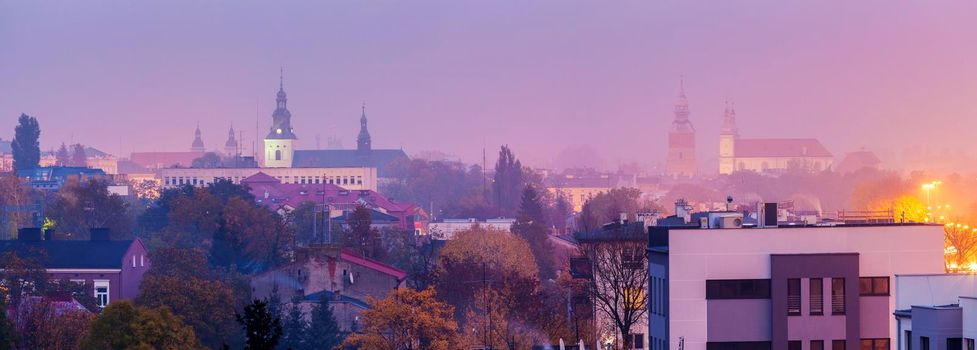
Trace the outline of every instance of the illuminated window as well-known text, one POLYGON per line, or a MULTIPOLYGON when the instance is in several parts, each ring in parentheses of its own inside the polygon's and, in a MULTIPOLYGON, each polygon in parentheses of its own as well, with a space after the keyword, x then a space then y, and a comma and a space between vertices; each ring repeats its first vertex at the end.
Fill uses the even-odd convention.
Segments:
POLYGON ((110 301, 109 296, 109 280, 94 280, 94 295, 97 301, 97 305, 101 308, 107 306, 110 301))

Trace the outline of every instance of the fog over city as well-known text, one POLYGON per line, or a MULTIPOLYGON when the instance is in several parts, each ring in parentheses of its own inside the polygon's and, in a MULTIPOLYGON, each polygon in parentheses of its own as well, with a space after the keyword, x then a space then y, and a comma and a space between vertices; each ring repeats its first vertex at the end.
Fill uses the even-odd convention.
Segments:
POLYGON ((45 2, 1 1, 0 6, 0 124, 11 125, 22 111, 38 117, 46 127, 41 138, 42 149, 50 150, 64 142, 89 144, 112 154, 186 148, 198 121, 206 144, 221 144, 231 123, 242 133, 249 153, 257 117, 265 131, 282 66, 300 146, 311 148, 333 136, 347 146, 354 143, 361 103, 366 102, 377 146, 404 149, 410 154, 437 150, 473 163, 480 162, 483 145, 492 150, 505 143, 514 147, 527 165, 543 167, 590 166, 611 170, 633 161, 647 168, 661 167, 680 78, 684 74, 692 121, 697 131, 699 166, 712 169, 725 100, 735 104, 741 134, 752 137, 816 137, 836 156, 864 147, 877 153, 887 166, 900 169, 923 165, 906 161, 910 154, 969 160, 958 164, 961 170, 973 168, 975 152, 969 145, 977 126, 977 3, 963 2, 918 3, 867 1, 830 6, 819 2, 756 1, 728 3, 512 1, 467 3, 429 1, 392 3, 302 2, 45 2), (594 164, 565 163, 558 154, 588 149, 594 164))

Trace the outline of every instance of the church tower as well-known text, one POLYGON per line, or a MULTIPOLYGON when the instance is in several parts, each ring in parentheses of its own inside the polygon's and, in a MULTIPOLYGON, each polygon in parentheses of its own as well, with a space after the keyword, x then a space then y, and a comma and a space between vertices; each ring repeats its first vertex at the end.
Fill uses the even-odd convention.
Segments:
POLYGON ((735 147, 736 141, 739 137, 735 119, 736 114, 734 106, 727 104, 725 107, 723 124, 719 136, 719 174, 731 174, 735 169, 735 147))
POLYGON ((361 128, 358 135, 357 140, 357 152, 364 154, 369 154, 371 150, 371 137, 368 131, 367 126, 367 118, 365 114, 365 101, 362 107, 362 112, 360 120, 361 128))
POLYGON ((236 156, 239 154, 239 150, 238 143, 235 137, 235 133, 232 125, 228 132, 228 139, 225 144, 224 151, 225 155, 230 156, 236 156))
POLYGON ((199 122, 195 131, 195 138, 193 142, 192 141, 191 149, 189 149, 193 152, 205 152, 205 147, 201 137, 201 132, 199 128, 199 122))
POLYGON ((695 129, 689 118, 689 110, 688 101, 684 89, 684 78, 680 82, 680 89, 677 103, 674 108, 674 112, 675 118, 668 136, 668 153, 666 161, 666 174, 671 177, 676 178, 690 178, 696 176, 697 164, 695 152, 695 129))
POLYGON ((280 77, 280 88, 277 94, 276 101, 276 108, 272 116, 273 119, 269 134, 264 138, 264 167, 274 168, 285 167, 291 167, 294 153, 294 145, 297 138, 293 131, 290 121, 291 115, 287 108, 287 97, 283 87, 283 73, 280 77))

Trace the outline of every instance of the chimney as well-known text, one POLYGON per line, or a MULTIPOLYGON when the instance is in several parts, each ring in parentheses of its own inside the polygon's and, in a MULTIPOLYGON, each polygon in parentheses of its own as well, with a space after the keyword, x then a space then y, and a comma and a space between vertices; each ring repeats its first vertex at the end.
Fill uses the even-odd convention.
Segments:
POLYGON ((41 241, 41 228, 37 227, 33 227, 31 228, 24 228, 18 229, 18 240, 23 241, 37 242, 41 241))
POLYGON ((110 241, 110 233, 109 229, 105 228, 92 228, 90 231, 90 241, 110 241))
POLYGON ((54 229, 52 228, 48 228, 50 229, 45 229, 43 230, 44 238, 45 241, 49 241, 53 240, 54 229))
POLYGON ((676 217, 684 218, 684 223, 688 224, 691 220, 691 209, 692 209, 684 199, 678 199, 675 204, 675 213, 676 217))
POLYGON ((619 220, 622 225, 627 225, 628 223, 628 214, 624 212, 620 213, 619 214, 619 220))

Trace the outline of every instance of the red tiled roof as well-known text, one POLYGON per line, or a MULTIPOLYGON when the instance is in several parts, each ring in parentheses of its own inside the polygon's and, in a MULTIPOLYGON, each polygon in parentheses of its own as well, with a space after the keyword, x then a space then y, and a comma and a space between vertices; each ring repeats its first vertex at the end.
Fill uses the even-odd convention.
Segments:
POLYGON ((347 190, 339 186, 331 184, 284 184, 272 176, 260 172, 242 180, 241 183, 249 187, 251 192, 262 205, 276 209, 280 206, 286 205, 292 208, 296 208, 304 202, 313 202, 319 204, 328 204, 343 209, 350 209, 361 202, 369 207, 381 209, 400 220, 402 225, 407 225, 407 216, 413 215, 416 205, 409 203, 394 202, 376 191, 366 190, 347 190))
POLYGON ((755 158, 770 157, 832 157, 832 154, 816 139, 737 139, 735 145, 735 157, 755 158))
POLYGON ((399 280, 403 280, 407 275, 405 271, 399 269, 372 259, 361 257, 350 251, 344 249, 341 253, 341 258, 346 261, 384 273, 395 277, 399 280))

